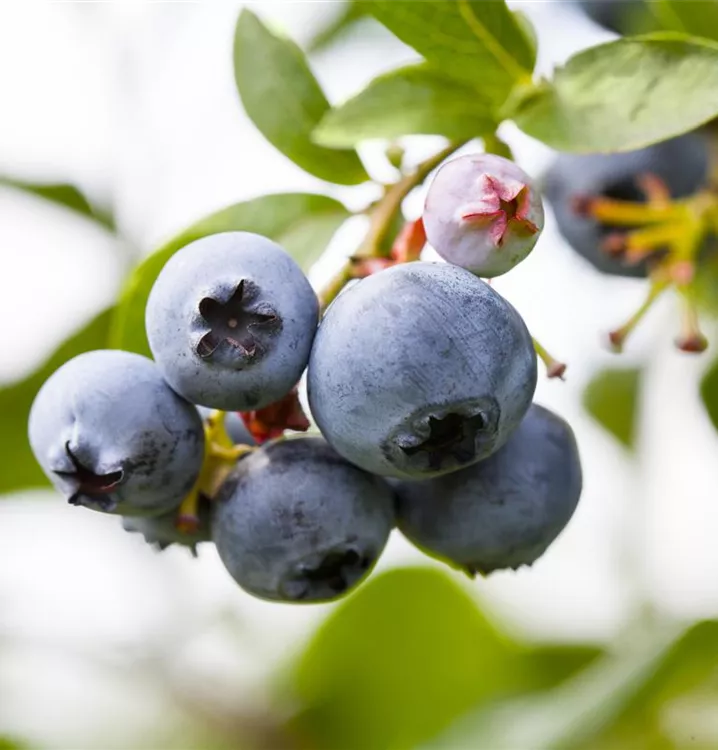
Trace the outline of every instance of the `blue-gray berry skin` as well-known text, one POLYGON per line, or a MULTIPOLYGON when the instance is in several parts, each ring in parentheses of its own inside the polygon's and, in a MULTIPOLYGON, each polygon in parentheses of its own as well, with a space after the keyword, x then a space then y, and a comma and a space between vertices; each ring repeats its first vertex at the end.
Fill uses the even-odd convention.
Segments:
POLYGON ((709 156, 707 139, 700 133, 691 133, 636 151, 623 153, 582 155, 562 154, 556 158, 545 179, 545 195, 555 214, 559 231, 576 252, 603 273, 629 277, 645 277, 649 266, 646 262, 630 266, 620 259, 609 255, 600 245, 611 232, 625 231, 626 227, 606 225, 580 213, 575 205, 585 197, 605 197, 623 200, 643 202, 645 198, 639 187, 637 180, 641 175, 652 174, 664 181, 673 197, 680 198, 693 194, 704 186, 708 177, 709 156))
MULTIPOLYGON (((631 29, 631 21, 638 19, 642 9, 643 2, 639 0, 578 0, 578 4, 592 21, 619 34, 639 31, 631 29)), ((650 11, 644 8, 649 16, 650 11)))
POLYGON ((316 337, 308 371, 308 392, 311 411, 324 437, 344 458, 374 474, 404 478, 430 477, 469 465, 497 450, 516 428, 532 402, 537 376, 536 358, 529 333, 518 312, 491 287, 467 271, 449 264, 416 262, 391 268, 367 278, 340 295, 328 310, 316 337))
POLYGON ((343 594, 365 577, 383 550, 394 522, 393 493, 384 480, 369 474, 345 461, 320 437, 301 437, 269 443, 241 460, 218 493, 213 526, 213 536, 219 555, 232 576, 243 589, 263 599, 292 602, 315 602, 331 600, 343 594))
MULTIPOLYGON (((239 413, 235 412, 227 412, 225 415, 225 428, 229 437, 234 444, 255 446, 256 442, 246 426, 239 413)), ((198 410, 203 420, 208 418, 212 410, 206 407, 198 406, 198 410)))
POLYGON ((65 363, 45 382, 34 401, 29 418, 29 440, 35 456, 47 476, 72 504, 123 515, 153 516, 168 512, 179 505, 195 482, 203 462, 204 438, 202 422, 196 409, 169 388, 155 364, 147 358, 129 352, 102 350, 84 353, 65 363))
POLYGON ((159 550, 163 550, 172 545, 187 546, 196 556, 197 546, 201 543, 211 541, 211 517, 213 509, 213 502, 201 497, 198 509, 199 526, 196 531, 188 532, 182 531, 177 528, 177 512, 175 511, 156 517, 148 517, 126 516, 122 518, 123 528, 129 533, 136 533, 141 534, 147 544, 159 550))
POLYGON ((421 549, 469 572, 489 573, 495 570, 529 565, 542 555, 568 523, 577 506, 582 488, 582 474, 578 448, 571 428, 564 420, 545 408, 533 405, 519 427, 505 446, 486 460, 466 469, 424 482, 402 481, 392 483, 397 494, 397 523, 402 532, 421 549))
POLYGON ((228 411, 243 411, 257 409, 280 400, 299 380, 306 365, 318 320, 318 300, 304 274, 288 253, 267 238, 247 232, 228 232, 202 238, 182 248, 168 261, 153 286, 146 310, 146 327, 151 350, 168 383, 181 395, 196 404, 228 411))

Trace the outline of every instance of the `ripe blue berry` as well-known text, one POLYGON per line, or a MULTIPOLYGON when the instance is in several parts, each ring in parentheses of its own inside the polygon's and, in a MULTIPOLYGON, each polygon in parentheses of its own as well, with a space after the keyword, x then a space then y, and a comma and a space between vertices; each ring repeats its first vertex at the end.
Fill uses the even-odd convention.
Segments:
POLYGON ((205 237, 182 248, 166 264, 152 288, 146 311, 147 334, 152 352, 167 381, 178 393, 196 404, 229 411, 253 410, 278 401, 297 383, 306 365, 318 320, 318 300, 301 269, 283 249, 265 237, 245 232, 228 232, 205 237))
POLYGON ((530 405, 536 385, 537 367, 532 341, 525 324, 513 307, 488 285, 467 271, 449 264, 418 262, 397 266, 368 277, 340 295, 328 310, 315 340, 308 371, 308 392, 311 411, 322 433, 335 450, 351 462, 377 475, 424 478, 460 468, 487 456, 500 447, 518 425, 530 405))
POLYGON ((490 573, 495 570, 530 565, 543 554, 569 521, 578 503, 582 487, 582 475, 578 450, 572 430, 565 421, 545 408, 533 405, 519 427, 505 446, 486 460, 464 470, 423 482, 405 481, 392 483, 397 494, 397 523, 402 532, 420 548, 470 572, 490 573))
POLYGON ((102 350, 82 354, 64 364, 43 385, 34 401, 29 418, 29 439, 36 458, 52 483, 74 504, 97 510, 125 515, 159 515, 177 507, 194 484, 202 465, 204 446, 203 426, 197 410, 170 389, 153 362, 141 356, 127 352, 102 350))
POLYGON ((527 174, 512 161, 493 154, 472 154, 453 159, 439 169, 428 191, 423 218, 428 241, 445 260, 484 277, 494 277, 505 273, 526 258, 536 244, 544 222, 544 214, 540 194, 527 174))
POLYGON ((704 186, 708 177, 709 158, 707 141, 701 133, 691 133, 635 151, 622 153, 582 155, 562 154, 557 157, 545 179, 545 195, 554 212, 559 230, 571 247, 597 269, 606 274, 630 277, 644 277, 650 267, 650 262, 628 265, 621 258, 612 256, 601 245, 609 234, 625 231, 627 228, 600 223, 580 210, 580 204, 587 198, 606 198, 645 203, 645 197, 638 184, 643 175, 654 175, 664 182, 673 198, 680 198, 693 194, 704 186))
POLYGON ((642 0, 578 0, 578 4, 592 21, 606 28, 619 34, 632 32, 637 33, 637 29, 631 30, 631 19, 638 19, 641 11, 646 9, 642 0))
POLYGON ((319 437, 304 437, 269 443, 241 460, 219 491, 213 526, 213 536, 219 555, 232 576, 243 589, 261 598, 282 601, 316 602, 336 598, 359 582, 375 563, 384 547, 393 524, 393 493, 385 482, 346 462, 319 437))

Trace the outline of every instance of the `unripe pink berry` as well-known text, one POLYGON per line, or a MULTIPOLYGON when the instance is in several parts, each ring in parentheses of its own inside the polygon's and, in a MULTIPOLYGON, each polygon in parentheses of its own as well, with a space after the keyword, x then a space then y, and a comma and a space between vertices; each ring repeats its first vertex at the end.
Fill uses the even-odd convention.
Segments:
POLYGON ((428 191, 423 218, 428 241, 445 260, 484 277, 495 277, 505 273, 526 258, 536 243, 544 224, 544 213, 540 195, 529 176, 512 161, 493 154, 472 154, 453 159, 439 169, 428 191))

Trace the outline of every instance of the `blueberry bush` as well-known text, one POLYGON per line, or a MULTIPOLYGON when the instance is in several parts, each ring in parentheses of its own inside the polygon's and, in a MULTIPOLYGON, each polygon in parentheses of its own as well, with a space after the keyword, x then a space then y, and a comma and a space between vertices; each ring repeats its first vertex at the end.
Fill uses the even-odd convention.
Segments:
MULTIPOLYGON (((591 646, 532 644, 499 632, 462 588, 436 566, 371 573, 395 527, 425 554, 474 578, 536 562, 570 522, 582 492, 581 450, 567 421, 533 400, 538 377, 570 378, 570 367, 531 334, 532 325, 489 283, 525 261, 541 237, 547 208, 578 257, 604 275, 641 279, 646 302, 604 337, 617 354, 631 346, 631 335, 659 298, 672 289, 680 309, 671 335, 679 351, 708 358, 700 392, 709 419, 718 428, 718 365, 709 336, 718 300, 718 1, 577 2, 595 21, 624 35, 580 52, 546 78, 535 74, 538 40, 526 15, 499 0, 351 0, 313 41, 310 50, 325 48, 356 23, 379 23, 422 58, 381 75, 344 102, 332 106, 312 71, 311 55, 245 7, 237 20, 232 57, 238 98, 251 121, 272 146, 310 175, 346 191, 373 183, 377 197, 354 211, 327 193, 272 193, 221 208, 180 232, 130 270, 116 303, 70 337, 37 372, 0 390, 1 492, 52 485, 69 504, 118 516, 117 525, 158 547, 187 546, 195 555, 211 544, 242 591, 276 603, 338 602, 289 673, 290 712, 273 717, 274 747, 339 748, 673 748, 689 746, 669 732, 661 707, 670 699, 702 691, 716 706, 717 621, 680 624, 653 618, 605 651, 591 646), (365 219, 364 235, 326 284, 313 290, 306 276, 347 221, 365 219), (528 175, 501 137, 508 122, 556 152, 545 175, 528 175), (365 142, 380 142, 395 179, 387 184, 372 177, 360 155, 365 142), (408 136, 431 136, 440 145, 420 163, 410 163, 401 145, 408 136), (406 198, 422 194, 422 213, 409 213, 406 198), (430 246, 442 260, 425 260, 430 246)), ((632 447, 643 372, 620 366, 597 373, 585 390, 584 407, 617 441, 632 447)), ((7 177, 4 187, 29 192, 116 233, 111 213, 70 185, 32 184, 7 177)), ((690 747, 715 747, 696 734, 690 747)))

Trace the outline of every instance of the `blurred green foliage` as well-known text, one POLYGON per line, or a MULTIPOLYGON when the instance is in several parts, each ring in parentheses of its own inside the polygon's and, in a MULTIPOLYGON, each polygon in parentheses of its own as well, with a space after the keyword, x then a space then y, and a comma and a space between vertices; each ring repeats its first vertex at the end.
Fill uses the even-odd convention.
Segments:
POLYGON ((63 183, 36 183, 0 175, 0 187, 5 187, 27 193, 71 211, 102 226, 109 231, 115 231, 115 222, 111 212, 107 209, 91 203, 87 197, 74 185, 63 183))
POLYGON ((409 134, 443 135, 452 140, 467 140, 495 130, 497 123, 489 103, 477 96, 475 89, 423 63, 397 69, 374 79, 364 90, 338 108, 329 111, 314 132, 315 141, 331 147, 355 145, 369 138, 391 139, 409 134))
POLYGON ((635 441, 642 372, 639 368, 603 369, 596 373, 586 387, 584 393, 584 406, 594 419, 627 448, 633 448, 635 441))
POLYGON ((647 6, 653 13, 662 28, 677 31, 698 37, 707 38, 718 42, 718 1, 714 0, 654 0, 647 2, 647 6))
POLYGON ((310 69, 303 52, 292 40, 273 34, 254 13, 245 8, 240 14, 236 29, 234 52, 236 84, 246 113, 261 132, 272 145, 309 173, 331 182, 349 185, 361 183, 370 179, 354 150, 328 151, 312 141, 312 132, 331 107, 310 69))
POLYGON ((590 647, 529 645, 504 633, 481 612, 473 598, 446 573, 430 568, 396 569, 372 578, 332 612, 311 640, 292 674, 292 688, 302 709, 292 722, 292 728, 318 750, 373 750, 411 748, 434 736, 469 709, 495 700, 552 687, 596 658, 600 651, 590 647))

